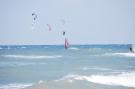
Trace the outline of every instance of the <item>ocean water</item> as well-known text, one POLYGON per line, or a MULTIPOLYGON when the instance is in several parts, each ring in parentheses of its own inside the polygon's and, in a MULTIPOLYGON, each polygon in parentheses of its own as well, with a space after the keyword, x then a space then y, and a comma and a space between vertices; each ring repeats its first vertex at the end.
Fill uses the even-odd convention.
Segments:
POLYGON ((7 45, 9 46, 0 46, 0 89, 135 89, 135 54, 129 52, 129 48, 128 45, 71 45, 69 49, 68 50, 64 49, 63 45, 22 45, 16 46, 18 45, 11 45, 13 46, 7 45))

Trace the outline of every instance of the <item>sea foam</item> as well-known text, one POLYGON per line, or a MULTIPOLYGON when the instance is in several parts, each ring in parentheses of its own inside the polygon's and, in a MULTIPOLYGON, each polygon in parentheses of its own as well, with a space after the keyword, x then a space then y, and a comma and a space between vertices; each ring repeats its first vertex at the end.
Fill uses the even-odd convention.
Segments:
POLYGON ((62 78, 61 80, 84 80, 90 82, 101 84, 108 85, 118 86, 133 87, 135 88, 135 72, 131 72, 125 73, 123 71, 123 73, 112 75, 93 75, 89 76, 77 75, 68 75, 62 78))
POLYGON ((93 55, 96 56, 118 56, 123 57, 121 56, 128 57, 135 57, 135 53, 131 53, 130 52, 126 53, 106 53, 98 55, 93 55))
POLYGON ((73 47, 68 48, 71 50, 81 50, 79 48, 73 47))
POLYGON ((0 89, 21 89, 32 86, 33 84, 32 83, 24 84, 16 83, 12 83, 14 84, 1 85, 0 84, 0 89))
POLYGON ((80 69, 85 70, 94 70, 103 71, 107 71, 112 70, 112 69, 100 67, 95 67, 87 66, 80 69))
POLYGON ((63 56, 59 55, 55 55, 51 56, 47 55, 3 55, 3 57, 10 58, 16 58, 29 59, 48 59, 61 58, 63 56))

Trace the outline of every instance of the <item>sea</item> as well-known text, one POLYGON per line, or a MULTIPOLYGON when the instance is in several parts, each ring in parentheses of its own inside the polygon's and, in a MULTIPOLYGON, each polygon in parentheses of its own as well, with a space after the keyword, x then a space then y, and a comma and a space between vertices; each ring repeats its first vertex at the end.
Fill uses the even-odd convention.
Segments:
POLYGON ((0 48, 0 89, 135 89, 135 53, 133 53, 129 52, 129 46, 126 44, 111 44, 107 45, 71 45, 68 49, 64 49, 64 45, 1 45, 0 48))

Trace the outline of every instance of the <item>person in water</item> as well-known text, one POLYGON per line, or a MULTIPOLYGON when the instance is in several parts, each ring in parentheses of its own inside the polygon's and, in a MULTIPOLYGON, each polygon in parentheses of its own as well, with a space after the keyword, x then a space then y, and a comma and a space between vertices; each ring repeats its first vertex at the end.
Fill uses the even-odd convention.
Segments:
POLYGON ((130 52, 134 53, 134 51, 132 47, 132 46, 131 44, 129 48, 130 52))

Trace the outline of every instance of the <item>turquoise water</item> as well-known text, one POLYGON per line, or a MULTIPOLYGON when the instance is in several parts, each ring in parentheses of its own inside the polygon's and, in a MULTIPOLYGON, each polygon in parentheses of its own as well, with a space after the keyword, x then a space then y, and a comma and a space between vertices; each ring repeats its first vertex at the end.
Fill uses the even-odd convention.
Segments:
POLYGON ((40 83, 44 83, 48 88, 49 89, 92 89, 90 88, 99 89, 135 89, 135 54, 129 52, 129 48, 128 45, 73 45, 67 50, 66 51, 62 45, 28 45, 30 46, 24 45, 19 46, 13 45, 15 46, 0 46, 0 89, 21 89, 30 86, 40 86, 40 83))

